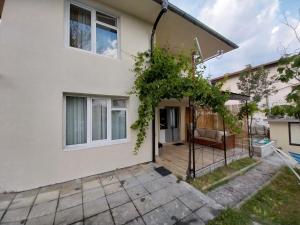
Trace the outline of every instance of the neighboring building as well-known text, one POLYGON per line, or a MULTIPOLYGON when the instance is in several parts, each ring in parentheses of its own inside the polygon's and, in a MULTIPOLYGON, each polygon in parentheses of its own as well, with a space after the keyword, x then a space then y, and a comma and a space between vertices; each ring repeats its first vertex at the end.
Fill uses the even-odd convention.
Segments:
MULTIPOLYGON (((287 95, 291 92, 293 86, 299 83, 297 80, 291 80, 290 82, 286 83, 281 82, 279 81, 275 81, 274 85, 277 92, 269 96, 269 105, 270 109, 273 106, 278 105, 282 105, 287 103, 285 99, 287 95)), ((241 74, 247 70, 247 68, 242 70, 224 75, 213 79, 212 80, 213 83, 218 82, 224 82, 223 89, 224 90, 228 90, 235 93, 239 93, 241 92, 238 88, 237 83, 239 82, 239 78, 241 74)), ((278 66, 278 61, 280 60, 276 60, 267 63, 258 65, 252 68, 253 73, 262 67, 269 72, 269 76, 270 78, 278 74, 277 70, 278 66)), ((267 103, 266 99, 262 99, 262 100, 259 104, 260 107, 267 107, 267 103)), ((237 101, 229 101, 228 104, 231 105, 239 104, 239 102, 237 101)))
MULTIPOLYGON (((41 1, 31 0, 0 0, 0 104, 0 191, 19 191, 78 178, 150 161, 152 160, 152 143, 150 127, 145 141, 138 155, 133 154, 137 134, 129 126, 137 119, 138 99, 134 96, 127 96, 136 76, 131 70, 134 63, 132 55, 150 49, 150 36, 154 22, 161 9, 160 0, 69 0, 45 0, 41 1)), ((190 53, 194 46, 194 37, 199 38, 204 58, 212 57, 220 50, 227 52, 237 47, 236 45, 173 5, 169 5, 169 11, 163 17, 156 31, 156 42, 161 46, 168 46, 173 52, 182 51, 190 53)), ((170 100, 162 103, 159 108, 170 107, 166 112, 176 117, 178 127, 176 136, 164 138, 166 142, 185 139, 185 102, 180 103, 170 100)), ((156 110, 156 147, 158 142, 158 136, 167 135, 160 132, 159 119, 159 109, 156 110)))
MULTIPOLYGON (((300 83, 295 79, 288 82, 289 83, 284 83, 280 81, 275 81, 273 85, 274 85, 276 92, 270 95, 267 100, 266 98, 262 99, 258 104, 261 109, 266 108, 270 108, 276 105, 282 105, 287 104, 286 97, 291 91, 293 86, 294 86, 300 83)), ((241 92, 238 87, 239 78, 241 74, 247 71, 247 67, 245 69, 231 73, 212 79, 212 83, 223 82, 222 90, 227 90, 235 93, 239 93, 241 92)), ((278 64, 279 60, 275 60, 264 64, 261 64, 251 68, 253 72, 257 71, 262 67, 269 72, 268 78, 269 76, 270 80, 271 78, 278 74, 277 69, 279 65, 278 64)), ((254 127, 260 126, 261 127, 263 126, 266 132, 269 126, 267 119, 264 112, 258 112, 253 116, 254 118, 252 125, 253 127, 252 131, 256 129, 254 127)), ((230 100, 226 104, 230 106, 236 106, 242 103, 238 101, 234 101, 230 100)))
POLYGON ((284 151, 289 152, 300 154, 300 120, 290 119, 269 119, 268 121, 270 125, 270 135, 271 139, 276 140, 277 147, 281 147, 284 151))

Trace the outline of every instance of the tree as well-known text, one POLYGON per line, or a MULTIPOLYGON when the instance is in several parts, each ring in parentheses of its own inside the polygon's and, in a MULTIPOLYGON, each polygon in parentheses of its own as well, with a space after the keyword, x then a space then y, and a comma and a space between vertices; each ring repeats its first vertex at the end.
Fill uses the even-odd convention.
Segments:
MULTIPOLYGON (((296 81, 300 82, 300 56, 299 49, 297 50, 299 51, 294 54, 290 55, 286 54, 286 51, 284 54, 281 58, 279 62, 280 66, 278 68, 278 77, 277 79, 281 81, 286 83, 292 80, 296 80, 296 81)), ((291 92, 287 95, 286 99, 289 104, 291 105, 287 106, 282 106, 284 109, 286 114, 293 117, 300 119, 300 84, 293 86, 291 92)), ((284 15, 284 20, 283 24, 284 24, 290 29, 293 31, 295 37, 299 44, 300 44, 300 37, 297 30, 300 24, 300 20, 298 20, 296 24, 292 25, 289 21, 286 15, 284 15)), ((299 18, 300 16, 300 10, 299 12, 299 18)))
POLYGON ((277 92, 275 88, 274 83, 276 80, 276 76, 269 77, 269 71, 264 69, 264 67, 261 67, 255 71, 252 68, 250 64, 241 75, 240 74, 239 81, 237 84, 238 87, 241 91, 241 93, 246 95, 251 96, 251 100, 257 103, 259 103, 264 97, 266 100, 266 107, 268 108, 269 106, 268 99, 270 95, 277 92))
MULTIPOLYGON (((285 56, 280 59, 280 65, 278 68, 278 80, 279 80, 286 83, 293 79, 299 81, 300 83, 300 53, 298 53, 298 54, 290 56, 285 56)), ((300 84, 293 86, 291 92, 287 95, 286 99, 289 104, 290 102, 290 106, 286 108, 286 114, 287 114, 296 118, 300 119, 300 84)))

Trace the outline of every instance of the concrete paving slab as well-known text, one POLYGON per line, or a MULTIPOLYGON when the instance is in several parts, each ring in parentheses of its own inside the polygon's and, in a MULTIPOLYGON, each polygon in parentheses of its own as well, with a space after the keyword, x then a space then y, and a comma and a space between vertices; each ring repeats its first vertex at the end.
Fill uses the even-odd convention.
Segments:
POLYGON ((179 197, 180 201, 182 201, 190 210, 194 211, 198 209, 204 205, 206 203, 200 199, 192 192, 189 192, 179 197))
POLYGON ((32 205, 35 199, 35 196, 29 196, 27 197, 21 197, 15 198, 9 207, 9 209, 16 209, 24 207, 28 207, 32 205))
POLYGON ((115 183, 119 182, 119 181, 116 175, 114 174, 116 173, 109 173, 111 174, 107 174, 103 176, 100 176, 100 179, 103 186, 104 186, 115 183))
POLYGON ((117 192, 124 190, 124 189, 121 183, 118 180, 118 182, 104 186, 104 190, 106 195, 107 195, 117 192))
POLYGON ((121 181, 122 186, 127 189, 135 186, 139 185, 140 183, 136 177, 132 176, 133 177, 127 178, 121 181))
POLYGON ((103 212, 95 216, 89 218, 85 220, 85 225, 114 225, 114 223, 110 212, 108 211, 104 211, 106 212, 103 212))
POLYGON ((194 214, 191 214, 186 217, 177 223, 176 225, 205 225, 205 224, 198 216, 193 213, 194 214))
POLYGON ((97 177, 97 180, 94 180, 86 182, 82 182, 83 190, 83 191, 96 188, 101 188, 102 184, 101 186, 100 181, 97 177))
POLYGON ((83 202, 86 202, 101 198, 105 196, 104 190, 101 186, 100 188, 96 188, 87 190, 88 191, 83 191, 83 202))
POLYGON ((105 211, 109 209, 109 207, 107 203, 107 201, 105 197, 102 197, 102 198, 87 202, 83 204, 84 212, 84 217, 89 217, 105 211))
POLYGON ((78 193, 76 194, 61 198, 59 200, 57 211, 65 210, 66 209, 82 204, 82 194, 80 193, 78 193))
POLYGON ((56 210, 58 200, 53 200, 53 201, 42 203, 33 206, 28 217, 30 219, 32 218, 44 216, 48 214, 54 214, 56 210))
POLYGON ((54 191, 42 192, 38 194, 36 199, 34 203, 35 204, 37 204, 50 201, 57 199, 58 199, 59 195, 59 191, 57 190, 52 190, 54 191))
POLYGON ((117 225, 124 224, 138 217, 139 217, 139 215, 136 209, 132 203, 130 202, 112 209, 112 214, 114 218, 115 224, 117 225))
POLYGON ((49 214, 44 216, 28 219, 27 220, 26 225, 53 225, 55 216, 54 212, 53 214, 49 214))
POLYGON ((1 222, 3 223, 10 222, 21 221, 26 219, 30 210, 30 207, 28 207, 24 208, 14 209, 10 210, 6 211, 6 212, 1 222))
POLYGON ((61 211, 57 212, 55 219, 55 225, 61 225, 70 224, 81 221, 83 218, 83 212, 82 205, 80 205, 61 211))
POLYGON ((182 219, 188 215, 192 213, 192 211, 188 208, 181 202, 179 200, 175 199, 174 201, 168 203, 161 207, 163 207, 163 208, 174 222, 178 222, 182 219))
POLYGON ((136 207, 141 215, 143 215, 149 212, 157 207, 157 204, 154 203, 150 194, 149 194, 134 200, 133 202, 136 207))
POLYGON ((117 192, 107 196, 106 197, 110 208, 114 208, 118 206, 126 203, 130 201, 130 199, 128 195, 125 191, 119 191, 121 192, 117 192))
POLYGON ((218 215, 220 211, 213 209, 208 206, 207 207, 206 205, 202 207, 195 212, 195 213, 200 219, 206 223, 207 222, 210 220, 214 219, 218 215))
POLYGON ((141 217, 137 217, 139 218, 136 218, 133 220, 125 224, 128 225, 145 225, 145 223, 144 223, 142 218, 141 217))
POLYGON ((155 205, 156 207, 157 205, 157 207, 165 204, 175 199, 175 197, 169 193, 166 189, 161 189, 161 190, 154 192, 150 195, 152 195, 152 200, 155 205))
POLYGON ((146 224, 147 225, 170 225, 174 224, 174 221, 172 221, 169 215, 164 211, 165 210, 161 207, 158 208, 144 215, 143 218, 146 224))
POLYGON ((131 199, 134 200, 138 198, 142 197, 148 194, 147 190, 141 185, 137 185, 137 186, 132 187, 128 189, 127 188, 127 192, 131 199))

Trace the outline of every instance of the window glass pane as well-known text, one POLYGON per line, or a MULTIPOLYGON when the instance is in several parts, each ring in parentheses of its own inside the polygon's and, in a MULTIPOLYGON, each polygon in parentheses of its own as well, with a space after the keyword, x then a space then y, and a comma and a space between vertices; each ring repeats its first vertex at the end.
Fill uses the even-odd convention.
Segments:
POLYGON ((290 123, 290 134, 291 144, 293 144, 300 145, 300 123, 290 123))
POLYGON ((117 25, 117 19, 108 15, 98 12, 96 12, 96 19, 97 21, 105 23, 116 27, 117 25))
POLYGON ((87 142, 87 102, 86 98, 82 97, 71 97, 67 96, 66 99, 66 145, 82 144, 87 142))
POLYGON ((107 139, 107 102, 106 100, 98 99, 93 99, 92 102, 92 140, 100 140, 107 139))
POLYGON ((73 47, 82 49, 91 51, 91 12, 87 10, 81 8, 77 6, 71 4, 70 7, 70 46, 73 47))
POLYGON ((126 108, 126 100, 122 99, 114 99, 116 100, 112 100, 112 107, 115 108, 126 108))
POLYGON ((118 54, 117 50, 118 46, 117 39, 117 31, 113 29, 97 24, 96 29, 96 51, 97 53, 115 58, 117 58, 117 54, 118 54))
POLYGON ((126 137, 126 111, 124 110, 113 110, 112 113, 112 140, 121 139, 125 139, 126 137))

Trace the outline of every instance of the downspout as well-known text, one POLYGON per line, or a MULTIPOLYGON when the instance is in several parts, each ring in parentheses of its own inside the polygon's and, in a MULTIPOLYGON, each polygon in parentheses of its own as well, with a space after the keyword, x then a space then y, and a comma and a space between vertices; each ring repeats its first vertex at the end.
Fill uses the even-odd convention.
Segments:
MULTIPOLYGON (((152 29, 150 46, 151 62, 153 62, 153 54, 154 42, 154 38, 157 26, 162 16, 167 12, 168 8, 168 0, 163 0, 161 6, 162 7, 160 12, 156 19, 152 29)), ((155 151, 156 147, 155 142, 155 132, 156 128, 155 123, 155 106, 153 109, 152 130, 152 162, 155 162, 155 151)))

